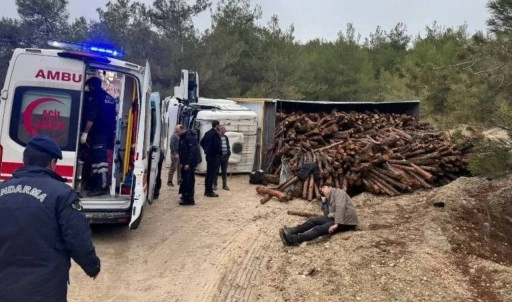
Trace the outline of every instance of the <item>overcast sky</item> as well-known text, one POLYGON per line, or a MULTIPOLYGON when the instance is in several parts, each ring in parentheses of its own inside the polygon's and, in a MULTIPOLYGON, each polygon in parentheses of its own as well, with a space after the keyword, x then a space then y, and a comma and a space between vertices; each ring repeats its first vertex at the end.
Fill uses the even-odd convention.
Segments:
MULTIPOLYGON (((303 42, 317 38, 328 40, 335 40, 339 31, 345 32, 347 23, 352 23, 358 33, 365 37, 374 32, 379 25, 388 33, 399 21, 407 25, 407 34, 414 36, 423 33, 426 26, 432 25, 435 20, 438 25, 446 27, 456 27, 466 23, 471 34, 477 31, 486 31, 486 24, 489 14, 486 4, 489 0, 250 0, 252 7, 258 5, 262 7, 263 16, 259 23, 266 24, 274 14, 278 16, 281 28, 286 28, 293 24, 295 28, 295 38, 303 42)), ((108 0, 69 0, 68 9, 72 18, 82 16, 88 19, 98 19, 96 8, 105 6, 108 0)), ((14 18, 18 17, 16 9, 15 0, 3 0, 1 16, 14 18)), ((203 13, 194 19, 195 26, 201 31, 210 27, 210 11, 203 13)), ((138 0, 151 6, 152 0, 138 0)), ((212 10, 216 7, 217 0, 213 0, 212 10)), ((187 0, 189 4, 194 0, 187 0)))

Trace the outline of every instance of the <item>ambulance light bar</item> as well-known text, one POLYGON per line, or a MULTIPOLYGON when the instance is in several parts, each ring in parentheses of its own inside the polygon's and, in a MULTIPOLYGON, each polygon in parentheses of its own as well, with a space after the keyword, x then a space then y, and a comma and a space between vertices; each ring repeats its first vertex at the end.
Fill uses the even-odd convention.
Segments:
POLYGON ((125 55, 122 51, 109 47, 101 45, 93 45, 77 43, 59 41, 49 40, 48 45, 53 47, 62 49, 78 51, 91 53, 116 58, 121 58, 125 55))

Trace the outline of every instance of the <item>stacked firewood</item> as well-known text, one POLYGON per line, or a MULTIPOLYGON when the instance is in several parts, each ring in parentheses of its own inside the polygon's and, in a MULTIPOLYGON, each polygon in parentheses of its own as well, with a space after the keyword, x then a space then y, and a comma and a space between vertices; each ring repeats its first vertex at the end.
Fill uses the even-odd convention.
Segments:
MULTIPOLYGON (((335 187, 354 192, 363 191, 392 196, 422 188, 426 189, 446 184, 467 173, 468 154, 472 147, 470 142, 457 143, 451 140, 442 132, 436 131, 429 123, 419 122, 413 116, 393 114, 346 112, 334 111, 330 113, 279 113, 274 143, 267 151, 266 174, 279 175, 282 168, 281 162, 287 162, 287 168, 293 171, 305 163, 314 162, 320 169, 323 183, 330 183, 335 187)), ((295 186, 294 196, 311 200, 319 195, 319 188, 310 175, 308 179, 295 186)))

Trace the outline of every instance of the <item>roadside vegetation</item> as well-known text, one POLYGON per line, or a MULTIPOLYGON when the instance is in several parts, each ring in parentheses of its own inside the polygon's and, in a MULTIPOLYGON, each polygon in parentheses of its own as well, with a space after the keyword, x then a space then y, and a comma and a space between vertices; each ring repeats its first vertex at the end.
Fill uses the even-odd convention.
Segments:
MULTIPOLYGON (((433 21, 420 36, 411 36, 407 31, 407 24, 399 23, 391 29, 378 28, 368 37, 361 37, 354 24, 347 24, 334 41, 321 40, 299 41, 295 38, 293 25, 280 25, 278 15, 263 21, 261 8, 250 4, 250 0, 222 0, 214 7, 209 0, 198 0, 193 4, 183 0, 156 0, 150 5, 128 0, 109 1, 105 6, 97 9, 97 20, 87 20, 83 17, 71 19, 67 10, 68 0, 16 0, 19 18, 1 18, 0 23, 0 81, 3 82, 12 50, 17 47, 45 47, 48 39, 58 40, 107 43, 124 49, 126 60, 142 64, 148 59, 151 63, 154 89, 160 91, 163 96, 172 94, 172 87, 178 83, 181 69, 198 70, 201 76, 201 95, 212 97, 247 97, 339 101, 384 101, 421 100, 421 118, 433 123, 442 129, 453 129, 463 122, 476 129, 495 127, 512 130, 512 2, 507 0, 492 0, 487 3, 490 14, 487 31, 469 34, 464 23, 457 27, 446 27, 433 21), (193 25, 193 17, 205 11, 212 12, 211 27, 202 33, 193 25)), ((474 173, 484 175, 500 175, 510 170, 512 163, 507 143, 502 148, 494 141, 486 142, 480 139, 477 149, 482 152, 473 157, 471 166, 474 173)))

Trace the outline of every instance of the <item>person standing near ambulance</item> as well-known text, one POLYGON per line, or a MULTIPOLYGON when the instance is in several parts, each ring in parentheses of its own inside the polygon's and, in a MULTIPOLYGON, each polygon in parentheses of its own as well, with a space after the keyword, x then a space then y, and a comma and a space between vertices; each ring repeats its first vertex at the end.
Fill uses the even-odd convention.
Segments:
POLYGON ((179 140, 180 138, 178 134, 176 128, 170 139, 170 148, 171 162, 168 174, 168 178, 167 185, 170 186, 174 186, 173 179, 175 171, 176 173, 177 171, 177 182, 179 186, 181 183, 181 177, 179 163, 179 140))
POLYGON ((95 279, 100 271, 100 260, 97 256, 91 238, 91 232, 88 221, 80 211, 81 207, 77 194, 55 171, 58 159, 62 159, 62 151, 52 138, 45 135, 37 135, 29 141, 23 153, 24 166, 15 171, 12 178, 0 184, 0 301, 66 301, 69 279, 70 257, 80 266, 89 277, 95 279))
POLYGON ((83 144, 87 143, 88 136, 91 144, 92 152, 92 170, 94 186, 93 190, 87 193, 89 197, 105 195, 109 193, 109 180, 108 149, 113 147, 115 134, 116 122, 116 103, 113 97, 106 92, 101 86, 102 82, 98 77, 91 77, 85 83, 89 90, 89 94, 93 104, 88 112, 84 112, 84 117, 86 121, 85 128, 80 138, 80 143, 83 144))
POLYGON ((186 129, 183 125, 179 124, 175 128, 179 138, 179 156, 181 172, 181 182, 179 192, 182 196, 181 197, 180 205, 195 205, 195 170, 197 166, 202 160, 199 149, 199 143, 198 145, 196 134, 186 129))

